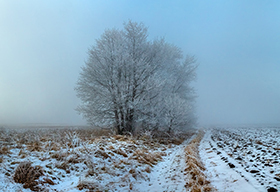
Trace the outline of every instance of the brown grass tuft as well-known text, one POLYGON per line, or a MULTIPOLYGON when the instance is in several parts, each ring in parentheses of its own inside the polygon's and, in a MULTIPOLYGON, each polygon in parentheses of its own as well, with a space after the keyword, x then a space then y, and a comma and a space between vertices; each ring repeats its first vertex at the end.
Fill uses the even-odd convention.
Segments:
POLYGON ((63 161, 61 162, 57 162, 55 165, 56 168, 62 169, 66 171, 67 173, 69 169, 69 164, 67 162, 63 161))
POLYGON ((150 153, 146 150, 136 150, 130 158, 137 160, 140 164, 141 163, 149 165, 152 167, 158 163, 162 158, 162 155, 165 153, 157 153, 159 152, 150 153))
POLYGON ((197 177, 197 183, 202 186, 206 184, 205 177, 204 177, 200 175, 197 177))
POLYGON ((202 192, 201 186, 195 185, 191 188, 191 192, 202 192))
POLYGON ((124 157, 128 157, 128 155, 121 149, 117 149, 112 151, 115 153, 121 155, 124 157))
POLYGON ((2 146, 0 149, 0 154, 1 154, 5 155, 10 153, 10 149, 6 146, 2 146))
POLYGON ((198 147, 203 137, 204 133, 205 132, 200 131, 197 136, 197 137, 192 140, 189 145, 185 148, 186 158, 186 162, 187 166, 184 171, 186 172, 185 174, 189 175, 189 179, 188 183, 184 186, 190 188, 192 192, 198 192, 205 191, 209 192, 211 191, 215 191, 216 189, 209 185, 210 183, 206 178, 206 177, 203 171, 205 171, 205 167, 203 165, 200 160, 199 154, 198 147))
POLYGON ((111 144, 108 148, 108 149, 113 150, 115 149, 111 144))
POLYGON ((95 152, 95 156, 98 157, 103 157, 104 159, 111 158, 110 155, 109 155, 105 152, 101 150, 98 150, 95 152))
POLYGON ((65 160, 69 155, 70 154, 63 152, 65 153, 56 152, 52 154, 51 157, 52 158, 57 159, 55 160, 61 161, 65 160))
POLYGON ((93 192, 94 190, 95 192, 104 191, 100 189, 100 187, 97 182, 85 180, 80 180, 77 186, 77 187, 79 190, 88 189, 88 191, 93 192))
POLYGON ((144 172, 151 173, 151 167, 150 166, 146 166, 147 167, 143 170, 146 171, 144 172))
POLYGON ((56 142, 52 142, 50 145, 50 150, 59 151, 61 148, 61 146, 57 143, 56 142))
POLYGON ((19 152, 18 156, 21 158, 25 158, 27 155, 27 153, 23 150, 21 149, 19 152))
POLYGON ((81 158, 79 154, 74 153, 74 154, 69 155, 66 159, 67 164, 68 163, 70 163, 74 164, 83 162, 85 159, 81 158))
POLYGON ((42 167, 38 166, 32 166, 32 163, 28 161, 24 162, 21 162, 16 169, 14 174, 13 178, 16 183, 22 183, 24 188, 29 188, 34 191, 37 191, 41 189, 37 186, 39 184, 37 180, 42 176, 44 175, 42 167))
POLYGON ((203 187, 203 191, 205 192, 209 192, 216 191, 216 189, 211 186, 207 184, 207 185, 203 187))
POLYGON ((39 152, 43 150, 42 145, 41 147, 42 143, 41 145, 40 141, 34 141, 34 142, 29 144, 27 147, 28 150, 32 152, 33 151, 39 151, 39 152))
POLYGON ((126 136, 120 135, 114 135, 113 137, 115 140, 119 140, 124 138, 126 136))
POLYGON ((52 180, 48 178, 44 178, 44 183, 46 183, 50 185, 55 185, 55 184, 52 180))

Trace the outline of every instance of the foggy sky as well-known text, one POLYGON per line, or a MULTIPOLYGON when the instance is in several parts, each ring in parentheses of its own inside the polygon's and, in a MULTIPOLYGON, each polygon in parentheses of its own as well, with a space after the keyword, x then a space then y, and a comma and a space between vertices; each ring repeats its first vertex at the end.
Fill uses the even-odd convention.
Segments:
POLYGON ((74 90, 80 70, 87 58, 87 51, 107 28, 123 28, 123 23, 129 20, 142 22, 149 27, 149 38, 165 37, 166 41, 176 45, 181 48, 185 54, 195 55, 199 64, 197 75, 197 81, 193 84, 197 91, 197 112, 199 124, 230 124, 263 123, 280 123, 280 1, 276 0, 267 1, 255 0, 225 0, 182 0, 166 1, 162 0, 146 1, 138 0, 132 1, 128 0, 108 1, 75 0, 46 1, 30 0, 20 1, 12 0, 6 1, 2 0, 0 5, 0 124, 21 123, 45 123, 82 124, 86 123, 74 110, 80 102, 74 90))

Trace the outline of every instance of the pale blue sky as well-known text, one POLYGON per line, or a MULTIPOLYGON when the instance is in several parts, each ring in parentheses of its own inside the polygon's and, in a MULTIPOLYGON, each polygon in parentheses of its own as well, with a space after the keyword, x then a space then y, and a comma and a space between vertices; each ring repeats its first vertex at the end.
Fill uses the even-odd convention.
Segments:
POLYGON ((195 86, 197 90, 197 113, 200 124, 210 124, 225 123, 229 124, 260 123, 280 123, 280 1, 276 0, 265 1, 257 0, 181 0, 165 1, 121 0, 117 1, 65 0, 27 0, 23 1, 15 0, 0 0, 0 124, 13 123, 55 123, 80 124, 84 122, 74 109, 79 103, 74 88, 80 69, 87 57, 87 50, 106 29, 115 27, 122 28, 122 24, 129 19, 133 21, 142 22, 149 27, 150 38, 162 37, 181 48, 185 54, 195 55, 199 63, 198 76, 195 86))

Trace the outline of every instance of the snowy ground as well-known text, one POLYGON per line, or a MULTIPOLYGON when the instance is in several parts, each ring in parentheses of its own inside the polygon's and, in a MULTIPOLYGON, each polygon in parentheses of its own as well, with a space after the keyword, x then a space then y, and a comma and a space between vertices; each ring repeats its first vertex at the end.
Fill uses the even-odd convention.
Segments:
MULTIPOLYGON (((24 172, 22 167, 24 162, 32 162, 31 168, 41 170, 43 174, 39 177, 36 187, 42 191, 72 192, 77 191, 157 191, 184 191, 185 180, 186 178, 183 172, 185 166, 184 149, 189 141, 191 136, 183 143, 179 145, 172 144, 172 141, 162 140, 153 141, 147 134, 137 139, 125 136, 101 136, 97 137, 94 133, 88 130, 63 129, 53 128, 55 129, 18 130, 14 131, 5 129, 0 129, 0 191, 23 192, 31 191, 30 189, 24 188, 24 184, 16 183, 14 179, 17 170, 21 170, 20 174, 24 172)), ((20 181, 29 175, 20 175, 20 181)))
POLYGON ((154 167, 150 175, 150 181, 145 183, 139 183, 136 190, 150 192, 172 191, 181 192, 186 191, 185 185, 187 178, 187 177, 184 173, 184 169, 186 166, 185 157, 184 159, 185 154, 184 150, 185 148, 191 140, 192 138, 185 140, 182 144, 173 148, 171 152, 160 162, 154 167))
MULTIPOLYGON (((160 192, 164 191, 171 192, 192 191, 188 186, 190 177, 186 163, 186 148, 193 145, 188 143, 197 135, 190 136, 181 144, 176 141, 168 141, 168 139, 152 140, 148 134, 137 138, 126 136, 118 136, 114 135, 98 136, 105 133, 96 133, 91 130, 52 128, 54 129, 45 129, 27 130, 21 129, 16 131, 5 129, 0 129, 0 191, 23 192, 31 192, 29 188, 24 188, 24 184, 15 182, 16 170, 25 162, 31 162, 33 169, 42 170, 42 174, 38 180, 36 187, 44 191, 68 192, 111 191, 160 192)), ((215 128, 207 130, 199 146, 199 154, 205 167, 206 180, 210 180, 210 185, 222 192, 272 192, 280 189, 280 166, 279 162, 280 152, 280 128, 238 128, 215 128)))
POLYGON ((261 191, 259 192, 272 191, 276 191, 280 189, 280 172, 279 157, 280 143, 279 139, 280 135, 280 129, 271 127, 269 128, 238 128, 221 128, 209 129, 206 133, 200 145, 200 155, 206 168, 206 173, 212 184, 219 191, 248 192, 261 191))

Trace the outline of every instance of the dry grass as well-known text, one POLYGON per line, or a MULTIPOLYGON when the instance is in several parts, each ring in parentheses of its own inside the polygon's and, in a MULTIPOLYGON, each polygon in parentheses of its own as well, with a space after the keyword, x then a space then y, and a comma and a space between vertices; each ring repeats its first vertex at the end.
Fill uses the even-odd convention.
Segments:
POLYGON ((49 147, 49 150, 58 151, 61 149, 61 145, 58 144, 60 143, 51 142, 51 144, 48 143, 45 147, 49 147))
POLYGON ((56 168, 65 170, 67 174, 69 171, 69 164, 67 162, 63 161, 61 162, 57 162, 55 165, 56 168))
POLYGON ((98 157, 105 158, 103 159, 111 158, 110 155, 107 155, 109 154, 102 150, 98 150, 95 152, 95 156, 98 157))
POLYGON ((10 148, 6 146, 2 146, 0 149, 0 155, 5 155, 10 153, 10 148))
POLYGON ((201 162, 200 160, 198 148, 201 140, 202 140, 204 133, 205 132, 200 131, 197 136, 193 139, 185 149, 186 164, 187 166, 185 170, 184 169, 185 173, 189 176, 189 180, 186 184, 185 186, 190 189, 191 192, 199 192, 206 191, 204 192, 216 191, 216 189, 211 186, 209 181, 206 179, 206 175, 204 174, 205 168, 201 162))
POLYGON ((152 171, 150 166, 145 166, 147 167, 143 170, 146 171, 144 172, 151 173, 151 171, 152 171))
POLYGON ((18 155, 20 158, 24 158, 28 155, 27 154, 23 149, 21 149, 18 154, 18 155))
POLYGON ((44 183, 46 183, 50 185, 55 185, 55 184, 52 180, 48 178, 44 178, 43 184, 44 183))
POLYGON ((32 152, 33 151, 39 151, 39 152, 43 150, 42 145, 43 144, 39 141, 35 141, 31 143, 27 146, 27 149, 32 152))
POLYGON ((80 180, 77 186, 77 187, 79 190, 88 189, 89 192, 99 192, 103 191, 100 187, 98 183, 98 182, 86 180, 80 180))
MULTIPOLYGON (((162 138, 151 135, 147 135, 140 138, 136 135, 113 135, 112 131, 108 129, 92 129, 88 127, 80 128, 71 128, 51 127, 39 128, 35 127, 31 128, 12 130, 8 130, 4 132, 0 130, 0 140, 2 145, 0 147, 0 166, 7 165, 12 167, 7 176, 13 178, 15 182, 22 183, 24 187, 39 191, 41 187, 45 187, 56 184, 51 179, 55 181, 61 177, 68 177, 74 174, 81 174, 84 170, 84 174, 87 179, 98 178, 102 180, 103 174, 108 174, 117 177, 120 181, 122 178, 132 191, 134 189, 130 179, 146 178, 147 179, 152 167, 162 160, 162 156, 167 156, 166 152, 155 152, 159 149, 165 150, 169 147, 174 147, 174 144, 178 145, 182 143, 187 136, 175 135, 166 135, 162 138), (48 160, 43 164, 43 168, 39 166, 32 166, 32 162, 19 162, 25 160, 30 156, 35 157, 42 161, 48 160), (20 157, 14 161, 10 161, 11 156, 13 158, 20 157), (76 171, 78 166, 82 166, 81 170, 76 171), (104 166, 99 165, 103 160, 104 166), (92 156, 96 157, 93 163, 92 156), (50 178, 45 178, 48 173, 50 178), (42 171, 46 168, 46 172, 42 171), (58 177, 54 177, 57 173, 58 177)), ((78 188, 88 191, 97 191, 101 189, 90 179, 79 182, 78 188)))
POLYGON ((14 174, 13 178, 16 183, 22 183, 24 188, 29 188, 33 191, 38 191, 41 189, 38 187, 38 183, 39 184, 37 180, 42 176, 44 175, 43 173, 43 169, 39 166, 32 166, 32 163, 28 161, 24 162, 21 162, 16 169, 14 174))
POLYGON ((155 153, 150 153, 146 150, 136 150, 130 158, 137 160, 140 163, 150 165, 152 167, 158 163, 162 158, 162 156, 166 153, 153 152, 155 153))
POLYGON ((124 157, 128 157, 128 155, 121 149, 117 149, 112 151, 115 153, 121 155, 124 157))
POLYGON ((115 140, 124 141, 128 140, 128 136, 124 135, 114 135, 113 137, 115 140))
POLYGON ((61 161, 65 160, 69 155, 69 153, 62 152, 64 153, 58 152, 56 152, 52 154, 51 157, 52 158, 57 159, 55 160, 61 161))
POLYGON ((79 135, 79 136, 83 141, 87 141, 91 140, 94 141, 96 138, 101 137, 108 137, 113 135, 113 133, 111 129, 100 129, 85 127, 86 128, 81 128, 76 131, 79 135))
POLYGON ((75 164, 80 163, 84 161, 85 160, 81 157, 80 156, 80 155, 75 153, 70 155, 66 158, 66 162, 68 163, 75 164))

